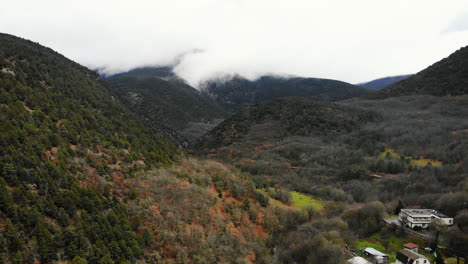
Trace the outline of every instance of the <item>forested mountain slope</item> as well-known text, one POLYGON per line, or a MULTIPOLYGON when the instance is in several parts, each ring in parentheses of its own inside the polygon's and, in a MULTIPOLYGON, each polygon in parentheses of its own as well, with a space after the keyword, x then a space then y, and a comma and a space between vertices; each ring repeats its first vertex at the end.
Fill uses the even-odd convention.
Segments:
POLYGON ((302 97, 289 97, 274 100, 261 104, 249 106, 240 111, 227 120, 223 122, 199 140, 202 148, 212 148, 226 146, 239 141, 243 141, 247 139, 253 139, 253 144, 267 141, 280 140, 292 136, 325 135, 349 133, 367 120, 374 118, 372 113, 349 107, 342 106, 337 104, 325 102, 318 102, 302 97))
POLYGON ((200 92, 187 84, 181 79, 174 75, 170 67, 148 67, 133 70, 127 73, 123 73, 113 76, 106 80, 110 85, 111 89, 123 97, 128 105, 135 109, 139 114, 157 124, 162 124, 170 127, 176 130, 180 131, 188 127, 190 122, 204 122, 209 123, 216 119, 226 117, 226 113, 212 101, 207 98, 200 95, 200 92))
MULTIPOLYGON (((251 178, 231 167, 213 161, 181 157, 176 146, 126 107, 99 79, 97 74, 38 44, 2 33, 0 40, 0 252, 1 263, 244 263, 272 263, 272 249, 276 244, 276 234, 283 233, 306 221, 306 215, 298 210, 282 209, 269 205, 269 198, 257 190, 251 178)), ((329 234, 335 236, 340 235, 339 231, 329 234)))
MULTIPOLYGON (((396 226, 386 227, 381 219, 394 212, 400 200, 405 206, 433 208, 454 218, 456 224, 441 230, 445 248, 461 256, 468 255, 468 96, 401 95, 377 99, 351 97, 369 94, 368 89, 330 80, 296 78, 288 79, 265 77, 253 82, 238 78, 225 85, 211 83, 201 95, 176 77, 169 68, 145 68, 114 76, 112 89, 93 72, 38 44, 5 34, 0 34, 0 263, 311 263, 330 264, 343 263, 352 255, 345 247, 360 248, 364 242, 380 243, 391 255, 405 243, 418 239, 396 226), (232 116, 199 139, 191 156, 183 154, 168 137, 173 130, 164 128, 166 123, 183 130, 184 124, 209 122, 219 116, 208 109, 226 109, 232 116)), ((453 63, 442 64, 437 72, 453 91, 463 90, 464 77, 453 63)), ((401 90, 415 88, 409 84, 401 90)))
POLYGON ((371 92, 369 89, 334 80, 311 78, 302 78, 298 77, 290 78, 285 78, 269 76, 264 76, 254 81, 253 82, 238 76, 226 82, 213 80, 205 83, 202 91, 207 96, 216 102, 227 111, 232 112, 236 112, 246 106, 260 103, 274 99, 295 96, 300 96, 322 101, 335 101, 365 95, 371 92))
POLYGON ((467 94, 468 92, 468 47, 463 47, 446 58, 436 63, 413 76, 396 83, 379 91, 375 96, 379 98, 383 98, 395 96, 399 96, 419 94, 430 94, 436 96, 458 95, 467 94))
POLYGON ((159 130, 146 125, 103 85, 97 74, 36 43, 5 34, 0 34, 0 231, 0 263, 30 263, 39 260, 43 263, 82 257, 95 264, 111 259, 121 263, 142 258, 145 245, 132 228, 126 209, 119 200, 129 195, 113 191, 121 182, 124 173, 128 173, 137 168, 158 166, 171 163, 179 154, 176 146, 160 134, 159 130))
MULTIPOLYGON (((233 115, 204 136, 199 143, 201 152, 235 166, 252 177, 257 184, 266 188, 295 190, 327 201, 327 217, 338 216, 347 222, 347 228, 362 237, 370 236, 375 233, 387 232, 378 219, 379 210, 392 214, 400 200, 406 206, 421 208, 434 208, 454 218, 458 225, 443 230, 444 244, 461 256, 468 256, 468 232, 466 214, 468 207, 468 119, 468 99, 466 95, 441 97, 429 95, 412 95, 375 100, 356 98, 335 103, 310 101, 303 98, 286 98, 248 107, 233 115), (366 220, 364 214, 375 215, 366 220), (363 206, 361 211, 354 209, 363 206)), ((285 244, 280 244, 278 250, 287 256, 289 251, 285 244)), ((307 230, 296 230, 296 236, 306 237, 307 230)), ((390 235, 402 236, 390 231, 390 235)))

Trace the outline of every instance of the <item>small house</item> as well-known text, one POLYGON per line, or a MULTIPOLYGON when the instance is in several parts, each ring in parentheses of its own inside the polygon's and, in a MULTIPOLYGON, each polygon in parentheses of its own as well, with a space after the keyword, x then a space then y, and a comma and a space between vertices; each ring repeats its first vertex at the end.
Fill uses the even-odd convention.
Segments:
POLYGON ((369 247, 368 247, 363 250, 363 251, 365 255, 373 259, 373 262, 371 263, 378 264, 388 264, 389 262, 389 256, 373 248, 369 247))
POLYGON ((397 252, 396 259, 397 259, 396 263, 399 264, 429 264, 431 263, 426 257, 411 250, 407 249, 404 249, 397 252))
POLYGON ((418 253, 418 245, 410 242, 411 243, 407 243, 403 245, 404 249, 407 249, 412 251, 418 253))

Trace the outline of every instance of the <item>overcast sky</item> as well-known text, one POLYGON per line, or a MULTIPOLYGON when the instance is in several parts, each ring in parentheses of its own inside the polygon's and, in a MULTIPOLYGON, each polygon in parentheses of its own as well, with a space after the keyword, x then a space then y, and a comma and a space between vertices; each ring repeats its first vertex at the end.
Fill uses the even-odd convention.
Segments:
POLYGON ((0 31, 39 42, 90 68, 103 68, 108 73, 114 73, 145 65, 161 65, 175 63, 177 57, 181 58, 175 69, 176 73, 195 86, 201 81, 218 76, 237 73, 248 78, 254 78, 264 74, 284 74, 335 79, 356 83, 386 76, 417 72, 464 46, 468 45, 468 0, 460 0, 299 0, 135 0, 129 1, 111 0, 86 0, 76 1, 54 0, 12 0, 2 2, 0 8, 0 31))

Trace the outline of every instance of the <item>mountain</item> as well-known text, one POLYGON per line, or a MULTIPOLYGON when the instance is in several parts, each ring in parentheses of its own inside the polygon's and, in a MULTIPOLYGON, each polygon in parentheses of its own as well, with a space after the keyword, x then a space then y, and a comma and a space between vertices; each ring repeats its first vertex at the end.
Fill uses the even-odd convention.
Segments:
POLYGON ((362 111, 358 109, 327 102, 319 102, 303 97, 288 97, 273 100, 260 104, 248 106, 220 124, 211 131, 202 137, 199 141, 203 148, 207 149, 230 145, 237 142, 249 141, 253 145, 282 139, 293 136, 327 135, 327 137, 337 134, 348 133, 358 128, 366 120, 373 118, 373 113, 362 111))
POLYGON ((269 76, 265 76, 253 81, 238 76, 226 82, 213 80, 205 83, 203 91, 204 95, 212 99, 222 107, 230 112, 235 112, 246 106, 260 103, 274 99, 293 96, 301 96, 323 101, 336 101, 369 94, 371 92, 369 89, 334 80, 311 78, 301 78, 297 77, 291 78, 285 78, 269 76))
POLYGON ((464 47, 455 52, 448 57, 436 63, 413 76, 396 83, 379 91, 376 96, 380 98, 419 94, 430 94, 436 96, 458 95, 467 94, 468 92, 468 47, 464 47))
MULTIPOLYGON (((458 256, 468 256, 468 227, 467 223, 468 197, 467 189, 468 167, 468 98, 466 91, 467 73, 464 60, 467 50, 463 48, 448 58, 415 75, 367 96, 334 102, 317 102, 303 97, 277 99, 246 107, 234 114, 198 140, 197 151, 209 157, 232 165, 251 177, 257 185, 282 201, 294 200, 294 193, 290 196, 283 193, 284 189, 297 191, 315 198, 319 203, 326 201, 326 219, 330 220, 339 214, 349 232, 370 240, 387 230, 374 218, 387 208, 387 213, 392 215, 399 202, 410 208, 433 208, 454 218, 455 224, 443 231, 444 243, 458 256)), ((313 257, 312 249, 321 247, 308 246, 301 242, 308 237, 309 230, 305 223, 287 235, 285 240, 278 239, 277 253, 280 259, 287 263, 324 263, 324 256, 299 260, 302 252, 309 252, 313 257), (299 245, 296 251, 289 246, 299 245)), ((392 231, 394 236, 404 239, 409 238, 392 231)), ((354 242, 348 242, 352 249, 360 247, 354 242)), ((390 240, 383 238, 380 245, 388 244, 390 240)), ((250 93, 246 98, 254 98, 255 93, 250 93)), ((232 105, 244 102, 231 100, 232 105)), ((399 246, 387 252, 401 250, 399 246)))
POLYGON ((362 83, 357 84, 357 85, 375 90, 379 90, 391 85, 397 82, 412 76, 412 74, 408 74, 410 75, 403 75, 387 77, 376 79, 368 82, 362 83))
POLYGON ((366 129, 367 124, 376 122, 382 117, 372 110, 331 102, 321 102, 302 97, 290 97, 276 99, 259 104, 246 107, 223 122, 199 139, 195 150, 199 153, 231 164, 252 177, 258 185, 274 188, 285 188, 314 196, 322 200, 370 202, 361 194, 363 190, 355 186, 348 188, 350 180, 367 182, 370 178, 368 160, 383 147, 379 134, 366 129))
MULTIPOLYGON (((305 98, 283 98, 247 107, 223 122, 200 139, 198 147, 200 152, 211 158, 231 164, 254 179, 255 183, 281 201, 294 200, 294 191, 289 197, 280 190, 292 190, 314 197, 319 204, 325 202, 325 221, 332 221, 337 215, 341 215, 340 219, 346 222, 347 230, 362 237, 370 237, 383 230, 375 217, 387 207, 387 213, 392 213, 399 200, 407 206, 422 208, 433 208, 460 221, 443 234, 447 244, 461 256, 467 256, 468 234, 464 218, 466 214, 468 197, 466 190, 468 166, 468 95, 439 97, 431 95, 412 95, 386 98, 381 100, 358 98, 337 102, 315 102, 305 98), (370 224, 362 225, 363 220, 370 224)), ((285 263, 294 263, 292 259, 299 263, 323 263, 323 256, 318 257, 319 261, 299 260, 302 252, 315 256, 312 250, 323 246, 309 247, 300 241, 311 237, 305 234, 310 231, 305 223, 287 236, 285 240, 278 239, 277 253, 285 263), (290 249, 291 242, 300 245, 296 251, 290 249)), ((398 251, 401 245, 387 251, 398 251)), ((389 240, 383 239, 382 245, 389 240)), ((340 263, 335 260, 328 263, 340 263)))
MULTIPOLYGON (((217 119, 221 119, 226 116, 226 112, 218 106, 207 97, 201 96, 200 92, 187 84, 173 73, 171 67, 148 67, 137 69, 110 77, 106 80, 112 90, 121 96, 130 108, 135 109, 137 113, 156 124, 167 126, 180 132, 190 138, 197 137, 197 133, 194 135, 187 132, 194 126, 204 126, 211 128, 210 124, 215 123, 217 119)), ((202 133, 207 131, 202 129, 202 133)))
POLYGON ((92 71, 39 44, 6 34, 0 34, 0 263, 180 263, 272 263, 270 240, 275 233, 287 231, 284 219, 295 219, 299 222, 306 218, 299 211, 271 207, 267 196, 256 190, 254 182, 234 168, 214 161, 185 157, 168 138, 164 127, 156 127, 133 111, 92 71))
POLYGON ((107 79, 111 79, 116 78, 122 76, 127 76, 147 78, 157 77, 163 79, 167 80, 174 79, 178 79, 178 78, 173 72, 173 70, 171 66, 160 66, 158 67, 142 67, 130 70, 131 71, 116 73, 118 74, 113 74, 109 75, 104 72, 100 75, 102 75, 106 76, 103 78, 107 79))
POLYGON ((91 263, 109 263, 112 259, 120 263, 143 258, 145 245, 141 242, 142 234, 134 226, 136 222, 130 218, 127 208, 122 201, 129 199, 131 188, 121 193, 121 186, 126 186, 126 177, 139 168, 149 168, 172 164, 180 154, 174 143, 169 140, 159 128, 148 125, 125 105, 100 79, 99 75, 53 51, 36 43, 6 34, 0 34, 0 237, 0 263, 50 263, 61 260, 86 259, 91 263))
MULTIPOLYGON (((443 240, 442 255, 468 257, 468 95, 436 96, 429 94, 396 95, 377 99, 358 97, 337 101, 343 86, 339 82, 315 79, 265 77, 253 82, 239 78, 239 85, 222 94, 219 103, 213 93, 191 94, 185 84, 166 67, 138 69, 109 79, 130 78, 132 83, 149 80, 136 97, 112 87, 94 72, 39 44, 9 35, 0 34, 0 263, 92 263, 313 263, 328 264, 343 263, 368 242, 382 249, 392 259, 404 244, 412 241, 422 245, 427 242, 413 236, 403 229, 385 225, 383 220, 394 214, 401 204, 413 208, 433 208, 454 218, 455 225, 438 230, 443 240), (164 125, 172 121, 158 113, 170 115, 178 108, 187 108, 187 115, 176 111, 173 118, 186 118, 179 131, 203 124, 214 125, 215 121, 192 115, 194 102, 209 101, 215 107, 228 109, 231 116, 196 141, 193 153, 187 155, 177 148, 177 133, 164 125), (134 103, 150 96, 159 103, 160 97, 148 91, 155 80, 169 95, 163 99, 173 102, 174 106, 164 104, 163 111, 155 113, 134 103), (295 93, 309 94, 310 90, 319 91, 319 101, 302 96, 277 98, 271 96, 288 96, 285 86, 295 93), (178 90, 187 101, 176 101, 168 87, 178 90), (325 90, 323 83, 341 88, 325 90), (252 98, 267 100, 257 104, 252 98)), ((455 73, 451 78, 463 80, 456 70, 447 71, 448 63, 436 71, 455 73)), ((369 90, 357 87, 366 94, 369 90)))

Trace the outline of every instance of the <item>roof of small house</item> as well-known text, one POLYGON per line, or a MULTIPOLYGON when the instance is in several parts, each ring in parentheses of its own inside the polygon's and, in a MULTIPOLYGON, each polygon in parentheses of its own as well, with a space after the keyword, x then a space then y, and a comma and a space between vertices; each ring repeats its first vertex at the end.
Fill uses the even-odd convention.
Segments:
POLYGON ((403 249, 398 252, 397 257, 398 260, 401 260, 400 256, 402 255, 409 259, 414 260, 416 260, 420 258, 427 259, 426 257, 420 254, 416 253, 415 252, 408 249, 403 249))
POLYGON ((403 247, 411 249, 417 248, 418 246, 419 245, 410 242, 405 244, 404 243, 403 247))
POLYGON ((364 251, 371 255, 376 256, 388 257, 389 256, 373 248, 369 247, 368 247, 364 249, 364 251))

